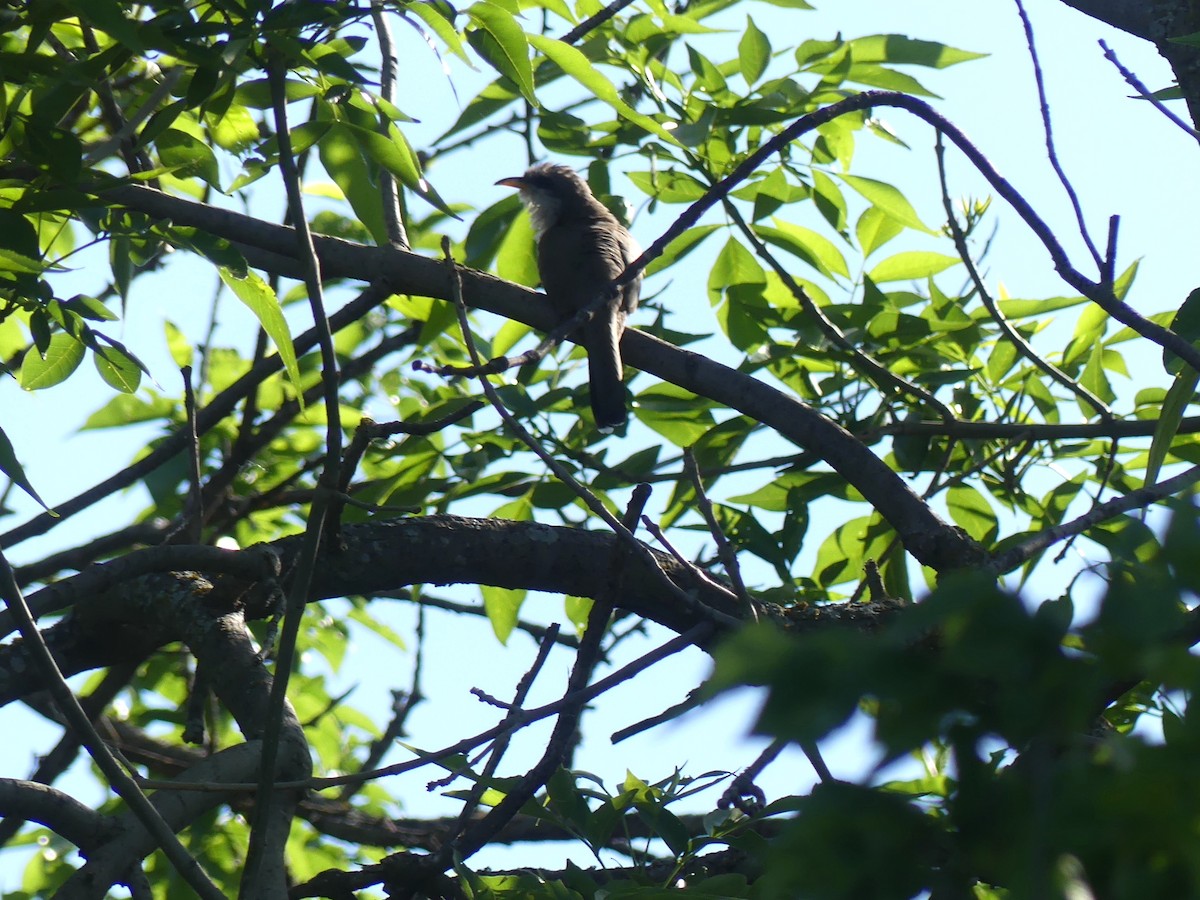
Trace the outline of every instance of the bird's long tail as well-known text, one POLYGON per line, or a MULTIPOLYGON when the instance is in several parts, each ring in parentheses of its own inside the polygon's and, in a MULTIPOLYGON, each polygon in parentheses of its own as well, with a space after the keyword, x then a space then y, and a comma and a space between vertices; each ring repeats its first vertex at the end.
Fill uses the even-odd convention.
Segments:
POLYGON ((589 359, 589 382, 591 398, 591 406, 597 427, 605 433, 626 425, 627 417, 622 362, 619 343, 624 327, 625 314, 619 311, 600 311, 586 326, 586 347, 589 359))

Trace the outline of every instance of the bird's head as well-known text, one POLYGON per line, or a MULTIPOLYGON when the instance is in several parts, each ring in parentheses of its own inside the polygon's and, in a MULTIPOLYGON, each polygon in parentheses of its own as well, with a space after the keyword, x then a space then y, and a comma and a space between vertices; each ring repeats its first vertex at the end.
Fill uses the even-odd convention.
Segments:
POLYGON ((586 181, 571 168, 559 164, 543 163, 530 168, 522 175, 500 179, 496 184, 516 188, 529 212, 534 231, 539 238, 552 226, 574 211, 584 212, 589 211, 597 204, 586 181))

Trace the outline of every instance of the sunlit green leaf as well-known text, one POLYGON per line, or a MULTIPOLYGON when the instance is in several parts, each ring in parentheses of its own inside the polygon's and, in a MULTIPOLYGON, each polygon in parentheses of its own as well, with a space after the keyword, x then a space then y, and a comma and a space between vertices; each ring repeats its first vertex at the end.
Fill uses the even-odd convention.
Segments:
POLYGON ((39 354, 35 349, 27 352, 22 364, 19 377, 19 384, 26 390, 40 390, 60 383, 68 378, 76 369, 84 357, 85 348, 81 342, 64 333, 56 333, 51 337, 49 345, 44 354, 39 354))
POLYGON ((756 232, 769 242, 788 250, 806 261, 819 271, 828 276, 837 275, 848 278, 850 274, 846 261, 837 245, 822 235, 810 229, 778 219, 774 219, 775 227, 755 226, 756 232))
POLYGON ((248 272, 245 277, 239 277, 223 267, 219 269, 222 280, 240 301, 251 310, 275 345, 288 376, 294 387, 298 396, 303 396, 299 369, 289 327, 283 315, 279 301, 274 292, 266 282, 254 272, 248 272))
POLYGON ((751 17, 747 16, 747 24, 738 45, 739 60, 743 76, 748 84, 753 85, 762 77, 771 58, 771 46, 767 35, 758 28, 751 17))
POLYGON ((880 262, 868 273, 871 280, 877 283, 907 280, 922 280, 945 270, 959 263, 960 259, 956 256, 952 256, 931 251, 906 251, 895 255, 880 262))
POLYGON ((16 456, 13 445, 4 430, 0 427, 0 471, 44 508, 50 510, 33 487, 16 456))
POLYGON ((984 58, 989 54, 961 50, 940 43, 910 38, 904 35, 888 34, 858 38, 849 42, 855 61, 918 65, 935 68, 943 68, 970 60, 984 58))
POLYGON ((894 186, 878 180, 847 174, 838 176, 847 184, 872 204, 904 226, 930 234, 937 233, 922 222, 906 197, 894 186))
POLYGON ((955 485, 947 491, 947 507, 954 522, 968 532, 974 539, 987 546, 994 541, 998 530, 998 520, 994 511, 980 492, 970 485, 955 485))
POLYGON ((496 3, 480 0, 465 10, 476 25, 475 29, 468 32, 468 39, 476 51, 501 74, 507 77, 521 92, 530 103, 537 104, 538 100, 534 92, 533 75, 525 34, 511 13, 496 3))
POLYGON ((498 639, 502 644, 506 643, 518 621, 518 614, 527 593, 522 590, 512 590, 485 585, 480 588, 488 618, 498 639))
POLYGON ((856 226, 856 234, 864 256, 869 256, 886 243, 903 232, 903 225, 899 222, 875 206, 870 206, 861 215, 856 226))
POLYGON ((169 129, 160 135, 155 142, 162 164, 171 169, 180 177, 198 177, 214 188, 220 189, 220 177, 218 163, 210 146, 202 141, 183 131, 175 129, 169 129))
POLYGON ((594 67, 584 54, 577 49, 561 42, 541 35, 529 35, 529 42, 537 50, 560 66, 564 72, 589 90, 599 99, 610 106, 625 119, 672 145, 678 146, 679 142, 665 127, 653 119, 636 111, 623 100, 614 85, 594 67))
POLYGON ((134 393, 141 383, 142 370, 138 363, 125 350, 110 346, 102 346, 93 351, 93 361, 103 380, 112 387, 124 393, 134 393))

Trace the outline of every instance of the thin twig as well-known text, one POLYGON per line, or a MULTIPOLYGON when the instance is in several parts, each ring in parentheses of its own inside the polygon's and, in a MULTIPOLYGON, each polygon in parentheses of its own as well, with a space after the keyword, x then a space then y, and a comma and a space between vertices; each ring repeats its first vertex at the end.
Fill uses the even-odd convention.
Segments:
POLYGON ((446 377, 476 377, 501 373, 510 369, 541 361, 548 353, 584 326, 603 308, 611 303, 611 295, 603 294, 555 327, 535 348, 513 357, 497 357, 482 363, 465 366, 455 366, 451 365, 435 366, 420 360, 414 361, 412 365, 415 370, 446 377))
MULTIPOLYGON (((140 666, 137 662, 128 662, 110 667, 94 690, 80 700, 80 704, 90 721, 105 724, 104 711, 117 695, 127 687, 140 666)), ((78 757, 82 744, 76 732, 68 728, 56 745, 46 754, 39 756, 36 769, 28 777, 28 781, 49 786, 74 763, 78 757)), ((20 816, 9 814, 0 820, 0 847, 5 847, 19 832, 27 820, 20 816)), ((46 703, 57 711, 55 703, 46 703)))
MULTIPOLYGON (((69 500, 56 504, 54 514, 43 512, 0 536, 0 545, 10 547, 46 532, 108 496, 139 481, 178 455, 187 445, 187 428, 182 424, 164 438, 145 456, 69 500)), ((202 435, 215 427, 263 382, 282 368, 281 356, 272 354, 258 363, 206 405, 197 415, 197 430, 202 435)), ((360 320, 364 314, 378 305, 389 290, 382 282, 374 282, 366 287, 357 297, 330 317, 330 327, 336 332, 360 320)), ((293 340, 297 355, 304 353, 319 343, 318 327, 314 326, 293 340)))
POLYGON ((706 492, 693 447, 687 447, 684 451, 685 470, 695 490, 699 509, 708 527, 727 575, 734 586, 734 590, 757 622, 759 617, 757 606, 747 591, 738 562, 736 549, 732 546, 716 518, 714 507, 706 492))
MULTIPOLYGON (((733 599, 737 599, 735 594, 699 566, 685 557, 673 544, 658 525, 647 516, 642 516, 642 524, 684 570, 688 572, 699 585, 726 593, 733 599)), ((723 625, 734 626, 740 624, 739 620, 714 610, 708 611, 701 607, 697 599, 684 591, 682 596, 691 608, 701 612, 723 625)))
POLYGON ((598 27, 611 19, 618 13, 631 4, 634 0, 614 0, 559 39, 564 43, 570 45, 575 44, 582 38, 598 27))
MULTIPOLYGON (((489 757, 481 773, 469 792, 453 833, 453 840, 458 840, 466 833, 469 823, 485 791, 490 787, 503 755, 507 752, 513 732, 507 732, 497 737, 492 746, 489 757)), ((546 663, 550 651, 554 646, 559 626, 554 622, 541 642, 534 660, 529 668, 518 681, 505 721, 511 720, 523 707, 534 682, 546 663)))
POLYGON ((1142 508, 1174 494, 1200 481, 1200 466, 1193 466, 1178 475, 1149 487, 1141 488, 1094 507, 1086 513, 1069 522, 1044 529, 1025 541, 992 558, 987 568, 1000 575, 1012 570, 1053 544, 1070 536, 1082 533, 1093 526, 1131 510, 1142 508))
POLYGON ((196 399, 194 387, 192 383, 192 367, 188 365, 181 368, 184 383, 185 409, 187 420, 190 449, 189 457, 191 481, 191 508, 184 517, 184 522, 190 522, 189 542, 195 544, 201 543, 204 515, 202 476, 199 438, 196 426, 196 399))
MULTIPOLYGON (((419 753, 419 758, 375 770, 335 776, 276 782, 273 786, 275 790, 311 789, 320 790, 407 773, 450 757, 469 752, 474 748, 503 734, 555 715, 569 704, 588 701, 631 679, 653 665, 706 639, 713 634, 715 626, 709 622, 701 622, 614 672, 580 690, 577 695, 560 698, 541 707, 524 711, 507 725, 502 723, 436 751, 419 753)), ((144 786, 157 789, 166 787, 175 790, 257 792, 261 786, 256 782, 222 783, 162 781, 145 779, 141 781, 144 786)))
POLYGON ((611 743, 615 744, 620 742, 659 725, 671 721, 703 704, 706 698, 702 696, 699 689, 693 689, 685 699, 669 707, 656 715, 648 717, 626 727, 613 732, 610 738, 611 743))
POLYGON ((1051 116, 1045 88, 1044 78, 1036 48, 1032 25, 1021 0, 1014 0, 1022 23, 1033 68, 1043 124, 1048 159, 1059 180, 1068 196, 1075 215, 1080 235, 1099 269, 1103 269, 1105 263, 1090 235, 1078 196, 1059 160, 1054 143, 1051 116))
MULTIPOLYGON (((380 591, 369 594, 370 598, 381 598, 407 600, 422 609, 429 608, 478 617, 487 617, 486 607, 477 604, 461 603, 423 593, 415 596, 406 591, 398 592, 380 591)), ((549 626, 540 625, 524 619, 518 619, 513 629, 527 634, 535 641, 539 642, 545 637, 549 626)), ((561 646, 573 649, 578 648, 578 639, 573 635, 564 635, 560 633, 554 640, 561 646)))
POLYGON ((789 741, 777 737, 760 754, 752 764, 736 776, 718 801, 717 806, 721 809, 735 808, 749 815, 756 813, 765 805, 765 794, 753 780, 783 751, 789 741))
POLYGON ((1063 386, 1092 407, 1107 422, 1115 421, 1112 412, 1106 403, 1089 390, 1038 354, 1032 346, 1016 328, 1012 326, 988 290, 974 262, 963 231, 956 216, 950 195, 945 160, 943 136, 939 130, 936 136, 935 149, 942 199, 952 239, 958 253, 982 302, 997 325, 1017 351, 1053 380, 1063 386))
POLYGON ((483 408, 486 404, 478 400, 471 400, 461 408, 437 419, 421 422, 405 422, 377 423, 368 417, 361 419, 348 446, 343 463, 339 491, 344 494, 348 493, 352 479, 365 452, 371 441, 401 434, 422 436, 437 433, 463 420, 483 408))
MULTIPOLYGON (((398 65, 390 26, 385 12, 386 8, 384 0, 371 0, 371 14, 381 56, 380 98, 389 104, 395 105, 398 65)), ((380 166, 379 175, 385 228, 390 245, 402 249, 408 249, 410 245, 402 213, 400 189, 394 174, 380 166)), ((391 121, 382 108, 378 112, 380 133, 388 137, 391 121)))
MULTIPOLYGON (((493 809, 438 854, 430 867, 440 872, 453 861, 467 858, 481 848, 543 787, 555 770, 566 759, 586 701, 582 697, 601 655, 601 647, 620 587, 622 573, 630 558, 619 542, 613 548, 609 579, 594 599, 574 665, 569 676, 563 699, 568 701, 560 713, 542 756, 493 809)), ((650 494, 649 486, 638 486, 624 515, 623 524, 632 532, 650 494)), ((543 643, 546 654, 552 642, 543 643)))
POLYGON ((1117 251, 1118 234, 1120 222, 1120 216, 1114 213, 1109 219, 1109 224, 1105 256, 1105 263, 1101 273, 1101 283, 1111 290, 1115 280, 1115 271, 1117 251))
POLYGON ((1200 131, 1198 131, 1171 110, 1149 90, 1143 82, 1120 62, 1115 53, 1104 40, 1099 40, 1099 45, 1104 52, 1104 57, 1114 65, 1125 79, 1138 93, 1141 98, 1149 102, 1172 122, 1194 139, 1200 142, 1200 131))

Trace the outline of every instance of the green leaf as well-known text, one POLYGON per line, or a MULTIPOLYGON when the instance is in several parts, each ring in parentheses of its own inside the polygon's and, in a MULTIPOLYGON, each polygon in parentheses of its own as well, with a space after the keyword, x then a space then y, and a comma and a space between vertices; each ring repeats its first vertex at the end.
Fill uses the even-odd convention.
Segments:
POLYGON ((988 547, 995 539, 998 532, 998 520, 996 514, 982 494, 972 486, 960 484, 950 487, 947 493, 947 507, 953 521, 965 530, 973 539, 988 547))
POLYGON ((663 383, 638 393, 635 413, 637 418, 676 446, 680 447, 689 446, 701 438, 713 426, 714 421, 706 406, 707 402, 686 390, 667 383, 663 383))
POLYGON ((64 184, 74 184, 79 177, 82 166, 82 144, 77 135, 64 129, 49 125, 36 117, 30 117, 26 122, 25 135, 29 145, 28 149, 30 156, 39 166, 43 166, 64 184))
POLYGON ((318 152, 323 166, 348 201, 354 213, 369 232, 377 245, 386 247, 388 240, 380 189, 364 156, 364 149, 349 128, 334 124, 318 145, 318 152))
POLYGON ((165 321, 164 326, 169 352, 174 363, 179 368, 192 364, 194 357, 194 350, 186 334, 170 321, 165 321))
POLYGON ((632 183, 649 196, 663 203, 693 203, 704 195, 707 189, 704 184, 688 173, 672 170, 652 172, 633 172, 625 173, 632 183))
POLYGON ((854 62, 882 62, 897 64, 919 65, 939 69, 971 60, 985 58, 988 54, 962 50, 935 42, 919 40, 896 34, 889 34, 857 38, 849 42, 854 62))
POLYGON ((0 428, 0 472, 2 472, 39 504, 57 517, 36 492, 16 457, 12 443, 2 428, 0 428))
POLYGON ((863 254, 866 258, 886 243, 903 232, 903 225, 876 206, 870 206, 861 215, 856 226, 856 234, 863 254))
POLYGON ((157 397, 148 401, 133 395, 123 393, 113 396, 111 400, 89 417, 82 426, 82 430, 124 427, 131 424, 164 419, 170 416, 175 408, 175 403, 164 397, 157 397))
POLYGON ((1105 371, 1105 349, 1102 341, 1096 340, 1091 346, 1088 359, 1080 378, 1080 382, 1105 403, 1112 403, 1115 399, 1115 394, 1105 371))
POLYGON ((62 307, 71 311, 82 317, 96 321, 116 321, 119 317, 105 306, 99 299, 83 294, 77 294, 62 303, 62 307))
POLYGON ((755 231, 768 241, 800 257, 822 273, 828 276, 838 275, 848 278, 850 273, 844 257, 838 247, 826 237, 810 229, 773 218, 776 227, 755 226, 755 231))
POLYGON ((536 243, 531 221, 526 213, 522 212, 516 217, 500 243, 496 260, 496 272, 501 278, 531 287, 536 287, 540 284, 541 278, 536 259, 536 243))
POLYGON ((218 164, 212 149, 206 143, 187 133, 176 129, 167 129, 154 142, 158 150, 161 163, 172 170, 175 175, 184 178, 197 177, 220 191, 220 177, 218 164))
POLYGON ((868 277, 875 282, 923 280, 961 262, 958 257, 929 251, 905 251, 887 258, 873 268, 868 277))
POLYGON ((744 78, 748 85, 754 85, 762 76, 771 59, 771 46, 766 34, 757 27, 751 17, 747 15, 747 25, 738 45, 739 64, 744 78))
POLYGON ((1153 486, 1177 434, 1188 407, 1196 395, 1196 389, 1200 381, 1200 373, 1186 366, 1176 376, 1169 389, 1160 409, 1147 459, 1144 481, 1144 488, 1153 486))
POLYGON ((478 27, 467 34, 468 40, 479 55, 501 74, 509 79, 517 87, 528 102, 535 106, 540 105, 535 94, 532 67, 525 33, 510 12, 497 4, 482 0, 468 8, 467 13, 478 27))
MULTIPOLYGON (((1079 296, 1071 297, 1054 297, 1037 300, 1015 299, 1001 300, 998 305, 1002 313, 1011 320, 1040 315, 1083 304, 1088 303, 1087 297, 1079 296)), ((981 310, 980 315, 986 317, 990 315, 986 310, 981 310)))
POLYGON ((905 73, 883 66, 861 64, 856 61, 849 68, 847 79, 854 82, 881 89, 902 92, 917 96, 936 98, 939 96, 928 90, 915 78, 905 73))
POLYGON ((289 327, 282 313, 280 302, 272 289, 257 273, 249 270, 243 278, 225 267, 219 267, 220 277, 238 299, 248 307, 258 320, 278 351, 288 376, 301 403, 303 394, 299 369, 289 327))
POLYGON ((113 388, 124 393, 134 393, 141 384, 142 369, 137 361, 123 349, 111 346, 93 348, 93 361, 102 379, 113 388))
POLYGON ((32 274, 40 273, 44 267, 38 260, 42 255, 37 230, 29 219, 21 213, 9 208, 0 208, 0 247, 14 253, 13 260, 22 260, 21 266, 25 273, 32 274))
MULTIPOLYGON (((1195 346, 1200 346, 1200 287, 1191 291, 1176 313, 1171 323, 1171 330, 1195 346)), ((1183 370, 1185 363, 1171 351, 1163 348, 1163 363, 1168 372, 1177 375, 1183 370)))
POLYGON ((594 602, 592 598, 567 595, 564 599, 564 612, 575 627, 576 636, 582 636, 585 631, 589 614, 594 602))
POLYGON ((506 644, 518 621, 518 614, 527 594, 525 590, 513 590, 481 584, 480 588, 486 612, 495 633, 501 644, 506 644))
POLYGON ((6 272, 19 275, 40 274, 47 268, 44 264, 35 259, 4 247, 0 247, 0 277, 6 277, 6 272))
POLYGON ((448 2, 428 2, 428 0, 406 4, 405 10, 421 19, 437 36, 449 50, 464 61, 470 61, 465 47, 454 24, 455 10, 448 2))
POLYGON ((129 288, 132 280, 134 269, 132 239, 128 234, 118 233, 113 235, 109 243, 109 257, 114 286, 123 303, 127 300, 129 288))
POLYGON ((906 197, 893 185, 873 179, 841 173, 840 178, 853 189, 871 203, 903 225, 933 235, 938 233, 923 223, 906 197))
POLYGON ((679 142, 662 124, 630 107, 621 97, 615 86, 597 70, 581 51, 558 40, 540 35, 529 35, 529 43, 547 58, 555 63, 568 75, 593 93, 598 99, 612 107, 621 117, 674 146, 681 146, 679 142))
POLYGON ((819 169, 813 169, 812 173, 813 183, 813 200, 818 209, 834 229, 840 234, 845 232, 847 225, 847 206, 844 196, 832 178, 819 169))
POLYGON ((661 256, 654 259, 646 268, 647 277, 668 268, 676 262, 682 259, 698 246, 705 238, 723 226, 714 224, 693 227, 674 239, 665 249, 661 256))
POLYGON ((130 11, 128 4, 111 0, 65 0, 63 5, 70 9, 79 17, 80 21, 101 30, 126 47, 136 52, 141 52, 146 49, 140 33, 139 23, 136 18, 128 17, 130 11))
POLYGON ((338 127, 346 130, 367 156, 396 176, 407 187, 415 192, 437 208, 451 216, 458 217, 423 176, 418 158, 406 138, 394 124, 390 124, 387 136, 373 130, 346 123, 339 123, 338 127))
POLYGON ((18 381, 23 389, 31 391, 43 389, 63 382, 76 370, 83 358, 85 350, 83 343, 68 335, 60 332, 53 335, 44 354, 40 354, 35 350, 31 350, 25 354, 18 381))

